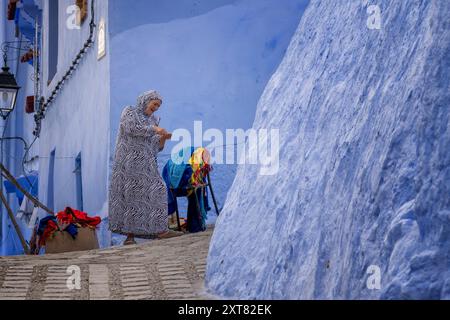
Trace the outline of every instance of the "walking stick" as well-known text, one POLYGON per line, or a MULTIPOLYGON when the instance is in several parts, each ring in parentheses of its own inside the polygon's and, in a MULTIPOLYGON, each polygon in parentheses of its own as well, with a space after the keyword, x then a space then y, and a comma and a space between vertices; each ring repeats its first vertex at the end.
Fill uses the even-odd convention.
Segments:
POLYGON ((211 195, 213 199, 213 201, 217 215, 218 216, 220 215, 220 211, 219 211, 217 203, 214 192, 212 187, 210 175, 208 172, 207 176, 209 188, 211 192, 211 195))
POLYGON ((178 231, 182 231, 180 220, 180 217, 178 205, 177 198, 172 188, 169 188, 170 191, 175 200, 175 204, 176 212, 177 223, 178 231))

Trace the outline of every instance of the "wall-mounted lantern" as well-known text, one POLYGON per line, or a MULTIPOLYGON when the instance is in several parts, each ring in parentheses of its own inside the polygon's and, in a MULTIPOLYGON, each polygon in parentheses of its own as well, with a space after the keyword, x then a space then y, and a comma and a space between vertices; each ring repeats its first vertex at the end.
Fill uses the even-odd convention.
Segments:
POLYGON ((14 75, 9 72, 9 68, 7 65, 7 56, 5 52, 3 56, 4 60, 4 65, 0 74, 0 116, 5 120, 6 120, 15 107, 18 92, 20 88, 17 84, 16 80, 14 77, 14 75))

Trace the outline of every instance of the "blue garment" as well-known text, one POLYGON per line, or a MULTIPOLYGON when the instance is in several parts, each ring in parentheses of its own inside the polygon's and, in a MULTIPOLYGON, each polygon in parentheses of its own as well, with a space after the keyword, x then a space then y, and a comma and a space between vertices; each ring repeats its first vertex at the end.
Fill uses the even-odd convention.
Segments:
MULTIPOLYGON (((39 183, 38 176, 37 172, 35 172, 30 175, 26 177, 21 177, 17 179, 18 184, 25 190, 30 193, 33 197, 37 197, 38 195, 38 187, 39 183)), ((7 181, 4 181, 4 185, 7 193, 16 193, 17 198, 19 203, 19 207, 21 205, 24 198, 24 194, 18 189, 17 190, 16 186, 9 181, 5 180, 7 181)))
MULTIPOLYGON (((35 0, 21 0, 22 5, 19 9, 17 6, 15 13, 15 23, 21 34, 30 42, 31 46, 34 46, 36 41, 36 30, 35 25, 36 21, 39 25, 42 25, 42 10, 36 5, 35 0)), ((41 36, 40 28, 38 31, 38 38, 37 42, 38 50, 39 52, 39 48, 41 36)), ((34 58, 27 62, 33 66, 34 58)))
POLYGON ((203 200, 205 197, 201 193, 202 189, 198 189, 196 193, 191 194, 188 198, 188 211, 187 224, 187 228, 190 233, 194 233, 201 232, 206 230, 206 213, 203 200), (199 203, 201 213, 198 211, 197 202, 199 203))
POLYGON ((78 234, 78 229, 74 224, 70 224, 64 231, 68 232, 74 240, 75 240, 78 234))
MULTIPOLYGON (((21 0, 22 4, 22 8, 16 8, 15 17, 15 23, 19 29, 22 35, 34 46, 35 42, 35 37, 36 33, 35 24, 36 20, 42 26, 42 10, 35 4, 34 0, 21 0)), ((40 37, 40 31, 39 33, 39 39, 40 37)), ((38 43, 39 46, 39 40, 38 43)))
POLYGON ((170 186, 175 189, 178 187, 185 174, 185 171, 189 166, 190 168, 189 161, 195 151, 195 147, 189 147, 184 149, 183 149, 176 155, 172 157, 169 160, 167 164, 168 168, 168 172, 170 179, 170 186))
MULTIPOLYGON (((170 163, 169 165, 170 160, 166 165, 163 170, 162 176, 164 181, 166 185, 168 198, 168 209, 169 215, 173 214, 176 210, 176 200, 174 196, 171 191, 171 185, 172 187, 169 171, 170 163)), ((193 172, 191 167, 188 165, 184 167, 182 176, 176 186, 176 188, 173 188, 175 193, 179 196, 187 196, 187 189, 189 188, 190 180, 193 172)))
MULTIPOLYGON (((177 203, 176 201, 176 197, 183 197, 189 195, 187 190, 191 188, 190 181, 193 171, 188 161, 196 149, 193 146, 180 151, 175 159, 176 163, 171 159, 166 163, 162 173, 162 177, 166 184, 168 197, 168 209, 169 215, 173 214, 176 210, 177 203), (173 193, 171 192, 171 188, 173 189, 173 193)), ((201 189, 199 189, 196 194, 192 193, 188 198, 188 231, 192 233, 198 232, 206 230, 207 211, 211 210, 208 200, 208 194, 206 188, 203 196, 201 193, 201 189), (198 213, 196 201, 195 197, 196 197, 200 207, 200 214, 198 213)), ((204 181, 206 184, 206 179, 204 181)))
MULTIPOLYGON (((54 216, 48 216, 40 220, 39 226, 37 232, 38 235, 41 236, 44 234, 46 228, 49 221, 53 221, 56 224, 58 224, 57 218, 54 216)), ((75 240, 78 234, 78 229, 75 224, 70 224, 64 231, 68 232, 74 240, 75 240)))
POLYGON ((37 232, 38 235, 41 236, 43 235, 49 221, 54 221, 52 222, 57 223, 57 221, 56 217, 52 216, 48 216, 40 220, 39 226, 37 232))
POLYGON ((168 161, 165 166, 163 170, 162 177, 166 184, 168 196, 168 209, 169 215, 173 214, 176 210, 176 205, 175 198, 170 190, 171 189, 181 189, 189 187, 189 181, 191 177, 193 172, 191 167, 189 164, 189 160, 196 149, 193 147, 189 147, 179 151, 178 155, 173 155, 168 161), (173 158, 175 162, 172 160, 173 158))

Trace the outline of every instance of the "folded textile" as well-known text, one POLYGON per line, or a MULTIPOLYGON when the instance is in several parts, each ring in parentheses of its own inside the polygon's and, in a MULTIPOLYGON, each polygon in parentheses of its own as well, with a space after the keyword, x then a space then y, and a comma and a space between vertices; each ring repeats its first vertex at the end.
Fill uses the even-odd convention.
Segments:
POLYGON ((58 223, 56 217, 52 216, 49 216, 42 219, 41 220, 38 227, 37 234, 39 237, 39 245, 44 247, 47 240, 47 239, 51 237, 58 229, 59 231, 58 223))
POLYGON ((53 236, 56 231, 61 230, 69 233, 73 239, 76 239, 78 232, 78 227, 85 227, 96 228, 101 222, 101 217, 89 217, 87 213, 67 207, 64 211, 57 213, 56 216, 48 216, 40 220, 39 227, 38 226, 37 234, 39 238, 38 242, 40 246, 45 246, 46 241, 53 236))
MULTIPOLYGON (((166 165, 167 175, 168 180, 167 181, 169 186, 173 188, 173 189, 177 189, 182 181, 186 174, 186 169, 192 168, 189 162, 191 157, 195 150, 194 146, 180 150, 178 154, 172 156, 169 160, 166 165)), ((190 174, 192 175, 192 171, 190 174)))
POLYGON ((191 158, 189 159, 189 163, 191 167, 193 172, 190 181, 191 186, 196 187, 206 183, 206 178, 208 174, 213 170, 210 164, 209 165, 210 159, 210 155, 208 151, 204 148, 197 148, 192 154, 191 158))
POLYGON ((209 206, 207 189, 198 189, 195 194, 193 189, 206 184, 206 180, 208 173, 213 169, 209 164, 209 154, 207 150, 203 148, 196 148, 191 147, 182 150, 174 157, 167 162, 162 173, 162 177, 166 184, 168 196, 168 209, 169 215, 173 214, 176 210, 176 197, 188 197, 188 231, 192 233, 204 231, 206 228, 207 211, 212 210, 209 206), (197 203, 198 203, 200 211, 198 210, 197 203))

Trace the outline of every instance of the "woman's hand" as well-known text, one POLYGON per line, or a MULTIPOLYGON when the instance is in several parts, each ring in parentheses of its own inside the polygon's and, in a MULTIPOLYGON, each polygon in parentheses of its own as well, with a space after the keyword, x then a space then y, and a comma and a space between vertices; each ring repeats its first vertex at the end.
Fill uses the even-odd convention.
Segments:
POLYGON ((157 126, 155 126, 153 127, 156 133, 160 135, 164 135, 168 132, 165 129, 157 126))
POLYGON ((172 138, 172 134, 167 131, 166 129, 155 126, 154 129, 157 134, 161 136, 159 146, 160 151, 162 151, 164 148, 166 141, 171 139, 172 138))
POLYGON ((160 127, 156 127, 154 128, 156 132, 156 133, 160 135, 166 140, 170 140, 172 138, 172 134, 167 131, 166 129, 160 127))

